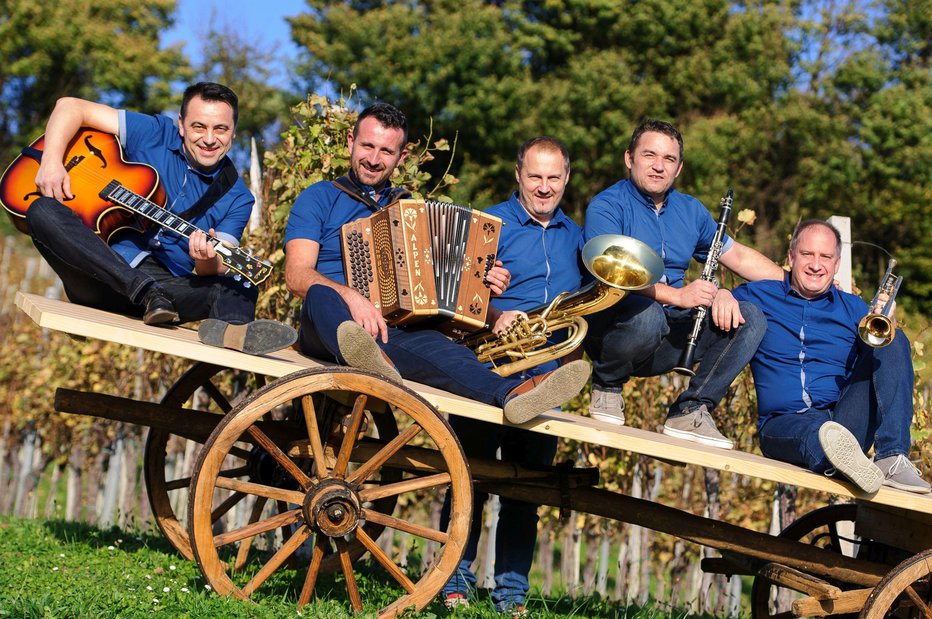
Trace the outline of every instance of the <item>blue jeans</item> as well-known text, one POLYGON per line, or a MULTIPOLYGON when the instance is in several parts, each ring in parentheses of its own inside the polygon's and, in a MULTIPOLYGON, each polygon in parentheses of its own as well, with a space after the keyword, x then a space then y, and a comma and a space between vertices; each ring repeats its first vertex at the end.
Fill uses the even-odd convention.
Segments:
MULTIPOLYGON (((438 331, 431 329, 404 329, 388 327, 388 343, 376 342, 392 361, 403 378, 425 384, 494 406, 502 406, 508 393, 524 381, 521 377, 502 378, 480 363, 471 350, 454 342, 438 331)), ((302 308, 298 341, 301 351, 309 356, 345 364, 345 360, 341 357, 336 337, 337 328, 341 323, 353 319, 343 298, 333 288, 315 284, 308 289, 302 308)))
MULTIPOLYGON (((604 311, 588 316, 589 330, 584 343, 586 351, 593 362, 593 384, 605 388, 619 388, 632 376, 644 377, 661 375, 677 367, 693 323, 692 310, 665 308, 650 298, 635 294, 631 294, 620 302, 604 311)), ((766 331, 766 320, 760 310, 750 302, 739 302, 740 310, 745 319, 744 324, 728 332, 720 330, 711 323, 708 311, 696 348, 695 356, 698 366, 686 389, 670 407, 669 414, 675 416, 704 403, 711 412, 724 396, 730 384, 751 359, 766 331)))
MULTIPOLYGON (((529 586, 528 575, 530 571, 537 538, 538 505, 502 497, 496 534, 493 600, 498 611, 504 610, 510 605, 524 604, 529 586)), ((501 447, 501 460, 528 465, 550 465, 556 452, 557 441, 555 437, 459 417, 451 417, 450 422, 468 456, 495 460, 497 448, 501 447)), ((476 559, 479 539, 482 527, 482 513, 488 494, 476 492, 474 496, 471 528, 463 558, 452 578, 444 585, 443 594, 459 593, 467 595, 476 590, 477 579, 470 566, 476 559)), ((449 521, 450 503, 446 500, 441 513, 441 529, 445 529, 449 521)))
POLYGON ((133 268, 79 219, 71 209, 51 198, 39 198, 32 203, 26 213, 27 228, 37 249, 61 279, 68 298, 75 303, 107 311, 141 317, 144 309, 141 304, 148 287, 157 282, 172 300, 182 323, 211 317, 233 323, 245 323, 253 320, 258 293, 257 287, 244 280, 229 276, 175 276, 151 255, 133 268))
POLYGON ((810 409, 804 412, 772 415, 763 422, 758 432, 762 453, 768 457, 792 463, 820 473, 831 468, 818 438, 818 430, 825 421, 835 421, 845 427, 856 437, 865 455, 873 445, 876 459, 902 454, 908 454, 911 442, 909 431, 913 415, 912 395, 914 378, 909 340, 899 329, 893 342, 886 347, 874 349, 858 340, 858 359, 850 377, 841 389, 838 402, 830 409, 810 409))

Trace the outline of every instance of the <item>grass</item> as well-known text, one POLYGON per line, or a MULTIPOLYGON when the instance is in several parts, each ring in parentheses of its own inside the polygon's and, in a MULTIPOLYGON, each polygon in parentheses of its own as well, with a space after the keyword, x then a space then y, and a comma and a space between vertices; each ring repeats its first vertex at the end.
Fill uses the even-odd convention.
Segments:
MULTIPOLYGON (((383 572, 363 566, 359 571, 359 582, 367 613, 352 615, 341 579, 321 576, 317 598, 299 612, 295 604, 296 592, 289 582, 278 583, 254 596, 255 604, 217 595, 210 590, 195 563, 185 560, 161 537, 145 533, 131 533, 115 528, 100 530, 78 522, 0 519, 0 617, 31 619, 138 617, 217 617, 228 618, 301 617, 319 619, 373 617, 376 609, 391 602, 395 594, 383 572)), ((527 606, 532 616, 559 619, 658 619, 664 617, 686 617, 685 613, 658 607, 640 609, 620 606, 595 598, 544 598, 533 590, 527 606)), ((468 619, 498 616, 486 594, 469 608, 450 613, 436 600, 415 617, 468 619)))

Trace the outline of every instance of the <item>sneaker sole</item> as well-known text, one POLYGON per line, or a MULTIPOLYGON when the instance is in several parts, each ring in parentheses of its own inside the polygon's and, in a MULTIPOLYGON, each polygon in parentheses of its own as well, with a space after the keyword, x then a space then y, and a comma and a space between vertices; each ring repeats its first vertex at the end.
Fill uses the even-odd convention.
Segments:
POLYGON ((254 355, 264 355, 290 346, 297 340, 297 332, 289 326, 274 320, 256 320, 246 324, 234 325, 221 320, 213 319, 205 319, 199 327, 198 332, 200 341, 208 345, 236 350, 254 355))
POLYGON ((624 415, 619 416, 611 413, 595 412, 590 409, 589 413, 591 418, 604 423, 617 426, 625 426, 625 419, 624 415))
POLYGON ((358 369, 370 371, 399 384, 402 383, 401 375, 382 355, 382 351, 371 335, 355 322, 347 321, 340 324, 337 330, 337 340, 340 353, 348 365, 358 369))
POLYGON ((891 487, 897 489, 918 494, 927 494, 932 492, 932 488, 926 486, 922 486, 903 484, 890 479, 885 478, 882 483, 883 486, 891 487))
POLYGON ((862 452, 861 447, 854 436, 843 426, 835 422, 826 422, 820 428, 818 433, 819 441, 830 463, 847 479, 864 492, 868 494, 874 494, 879 490, 884 481, 884 476, 881 470, 862 452))
POLYGON ((664 425, 662 432, 664 435, 692 442, 706 446, 729 450, 734 449, 734 442, 728 439, 716 439, 700 435, 690 432, 668 427, 664 425))
POLYGON ((547 411, 561 406, 579 394, 588 381, 591 372, 589 364, 582 360, 577 360, 559 368, 533 389, 510 400, 504 406, 504 416, 510 423, 517 424, 524 423, 533 419, 547 411))

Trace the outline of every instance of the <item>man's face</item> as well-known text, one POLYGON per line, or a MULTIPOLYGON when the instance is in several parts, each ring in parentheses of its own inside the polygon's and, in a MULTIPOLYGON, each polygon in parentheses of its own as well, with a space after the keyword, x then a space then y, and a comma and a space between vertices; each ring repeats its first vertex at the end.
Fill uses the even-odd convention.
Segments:
POLYGON ((836 237, 827 227, 816 225, 805 229, 798 238, 795 250, 788 252, 788 259, 791 269, 791 285, 803 298, 813 298, 825 292, 832 286, 840 264, 840 257, 837 252, 836 237))
POLYGON ((516 169, 516 177, 519 187, 518 195, 520 203, 531 216, 538 221, 545 224, 550 221, 562 198, 569 176, 562 153, 550 148, 534 146, 525 153, 522 169, 516 169))
POLYGON ((230 149, 235 136, 235 129, 232 106, 223 101, 208 101, 196 96, 189 101, 184 117, 179 118, 179 133, 183 140, 184 148, 192 167, 201 172, 213 172, 230 149))
POLYGON ((662 133, 649 131, 640 136, 633 152, 625 151, 625 163, 629 170, 630 179, 641 192, 650 197, 657 203, 662 202, 682 168, 679 145, 675 139, 662 133))
POLYGON ((366 117, 358 124, 356 137, 350 131, 347 142, 350 153, 350 167, 361 182, 378 190, 382 188, 395 169, 401 162, 406 154, 403 129, 397 128, 386 128, 374 117, 366 117))

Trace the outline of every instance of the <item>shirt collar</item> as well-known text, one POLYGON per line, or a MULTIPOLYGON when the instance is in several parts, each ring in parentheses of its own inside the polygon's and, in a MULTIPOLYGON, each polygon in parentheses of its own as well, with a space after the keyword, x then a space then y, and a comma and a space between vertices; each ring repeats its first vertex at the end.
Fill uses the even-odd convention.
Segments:
POLYGON ((813 298, 808 299, 804 297, 791 287, 791 272, 787 272, 784 277, 783 284, 784 298, 791 296, 807 301, 816 301, 826 299, 831 303, 834 303, 835 299, 835 288, 833 284, 827 291, 813 298))
MULTIPOLYGON (((522 226, 533 224, 541 226, 543 225, 530 215, 520 202, 517 192, 514 192, 508 202, 514 216, 522 226)), ((547 227, 556 226, 565 226, 569 219, 559 206, 554 213, 554 215, 547 227)))
MULTIPOLYGON (((641 203, 652 211, 656 211, 657 210, 655 202, 652 198, 641 192, 630 179, 626 179, 626 188, 632 198, 637 202, 641 203)), ((660 209, 661 211, 665 209, 674 193, 675 189, 671 188, 666 194, 662 205, 660 209)))

